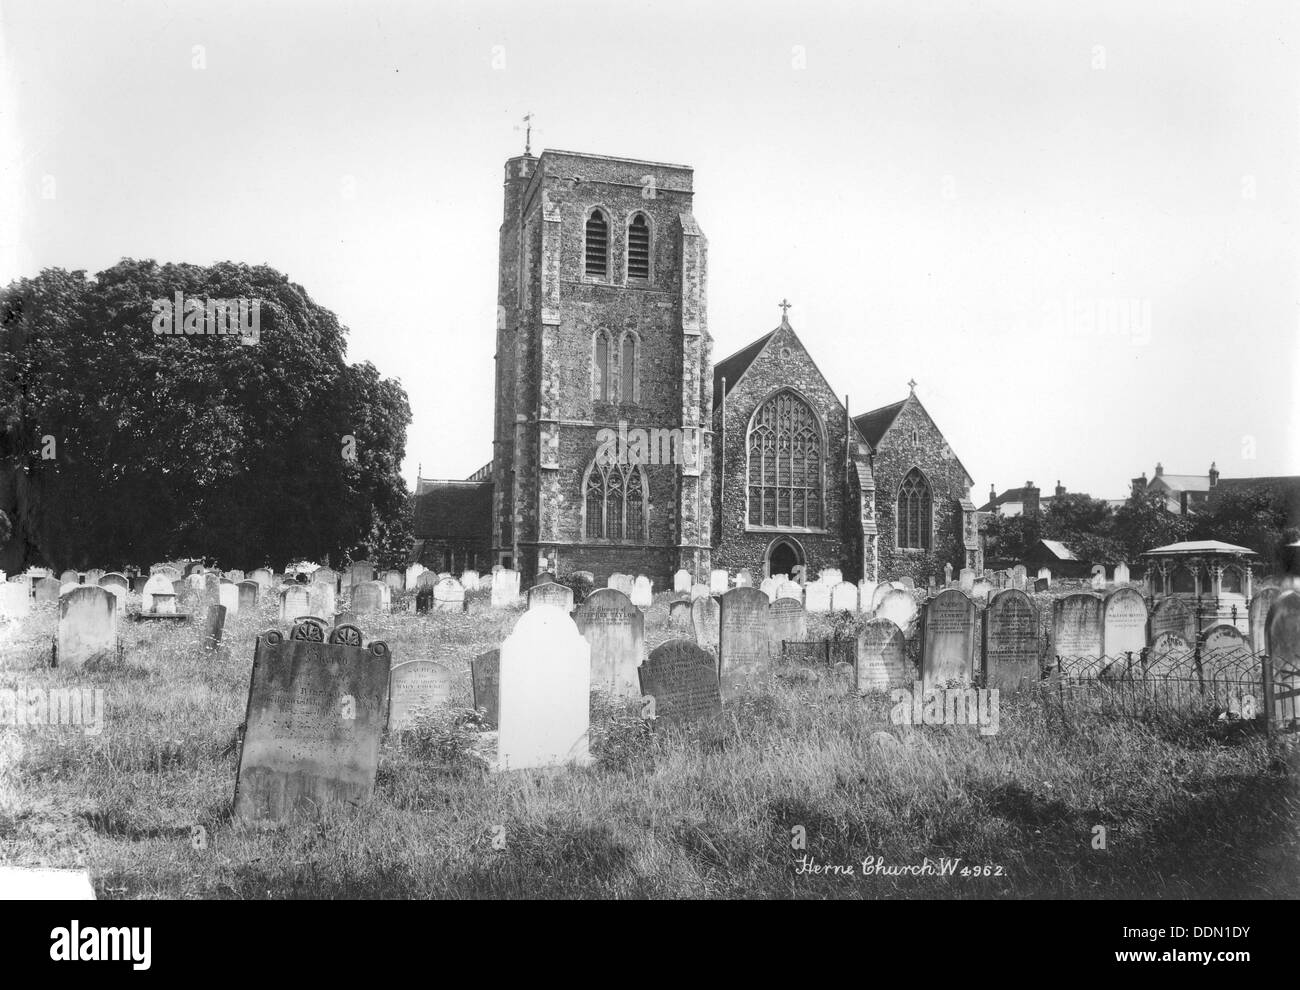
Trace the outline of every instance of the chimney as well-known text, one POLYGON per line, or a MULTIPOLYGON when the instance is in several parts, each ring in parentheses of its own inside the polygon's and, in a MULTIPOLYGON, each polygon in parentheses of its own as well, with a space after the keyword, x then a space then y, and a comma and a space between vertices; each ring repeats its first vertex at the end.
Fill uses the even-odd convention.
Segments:
POLYGON ((1189 510, 1189 492, 1185 490, 1179 492, 1179 507, 1180 515, 1187 515, 1189 510))
POLYGON ((1055 496, 1059 498, 1066 494, 1066 488, 1062 486, 1058 478, 1055 489, 1055 496))
POLYGON ((993 483, 991 483, 989 493, 989 501, 996 507, 997 494, 995 486, 993 483))
POLYGON ((1145 492, 1147 485, 1147 478, 1144 471, 1142 477, 1131 479, 1131 494, 1134 496, 1139 496, 1145 492))
POLYGON ((1034 486, 1032 481, 1027 481, 1024 486, 1023 513, 1026 517, 1038 517, 1040 513, 1040 490, 1034 486))
POLYGON ((1162 463, 1158 462, 1155 469, 1155 476, 1160 478, 1163 474, 1163 468, 1162 463))
POLYGON ((1212 489, 1217 485, 1219 478, 1219 474, 1216 465, 1213 461, 1209 470, 1208 481, 1209 479, 1209 488, 1212 489))

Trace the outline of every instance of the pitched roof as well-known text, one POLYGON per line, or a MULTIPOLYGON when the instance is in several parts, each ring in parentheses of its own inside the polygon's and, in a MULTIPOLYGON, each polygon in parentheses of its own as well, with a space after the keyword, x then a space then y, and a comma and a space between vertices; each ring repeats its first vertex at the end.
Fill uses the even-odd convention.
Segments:
POLYGON ((1058 559, 1064 561, 1077 561, 1080 559, 1067 547, 1062 542, 1053 540, 1041 539, 1039 542, 1051 553, 1058 559))
POLYGON ((1256 552, 1248 548, 1238 546, 1215 540, 1203 540, 1199 541, 1185 541, 1156 548, 1144 552, 1142 556, 1155 555, 1206 554, 1204 553, 1245 554, 1259 556, 1256 552))
POLYGON ((1164 473, 1151 479, 1150 486, 1162 481, 1171 491, 1206 492, 1210 490, 1209 475, 1180 475, 1164 473))
POLYGON ((445 481, 419 478, 414 515, 414 536, 418 539, 428 540, 449 539, 464 542, 491 538, 492 482, 445 481))
POLYGON ((873 449, 877 446, 879 441, 907 402, 906 397, 905 399, 862 414, 853 418, 853 422, 873 449))
POLYGON ((713 410, 721 405, 723 398, 721 382, 725 379, 729 391, 733 389, 737 383, 767 343, 781 327, 778 327, 714 365, 713 410))

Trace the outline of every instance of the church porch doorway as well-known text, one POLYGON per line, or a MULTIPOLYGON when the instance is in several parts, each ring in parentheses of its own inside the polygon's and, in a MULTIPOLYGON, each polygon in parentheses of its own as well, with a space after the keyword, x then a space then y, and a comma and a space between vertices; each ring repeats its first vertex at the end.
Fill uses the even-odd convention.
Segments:
POLYGON ((801 546, 792 539, 783 537, 775 540, 768 548, 765 555, 765 569, 768 577, 788 577, 794 568, 805 563, 805 556, 801 546))

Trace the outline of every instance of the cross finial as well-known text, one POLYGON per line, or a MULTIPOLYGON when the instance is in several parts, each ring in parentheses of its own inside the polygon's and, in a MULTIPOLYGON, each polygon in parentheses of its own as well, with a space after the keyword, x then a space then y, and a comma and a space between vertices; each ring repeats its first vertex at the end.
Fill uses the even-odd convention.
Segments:
POLYGON ((914 393, 917 383, 915 379, 912 379, 907 383, 911 393, 914 393))
POLYGON ((782 301, 779 305, 783 312, 782 322, 784 323, 788 322, 788 309, 793 306, 784 297, 782 301))

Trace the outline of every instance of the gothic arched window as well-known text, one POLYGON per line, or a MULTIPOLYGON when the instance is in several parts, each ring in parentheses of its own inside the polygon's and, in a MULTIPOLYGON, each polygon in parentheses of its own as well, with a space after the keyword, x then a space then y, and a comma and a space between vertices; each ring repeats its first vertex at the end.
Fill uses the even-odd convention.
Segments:
POLYGON ((593 340, 593 375, 592 379, 593 393, 593 398, 598 401, 610 401, 610 337, 607 331, 601 329, 596 331, 593 340))
POLYGON ((584 532, 587 539, 635 542, 646 542, 646 507, 648 496, 645 476, 639 466, 603 462, 598 458, 587 469, 583 482, 584 495, 583 500, 585 519, 584 532))
POLYGON ((1240 571, 1234 567, 1227 567, 1221 572, 1220 585, 1221 593, 1228 594, 1242 594, 1242 575, 1240 571))
POLYGON ((932 498, 930 487, 918 468, 913 468, 904 479, 898 493, 896 518, 897 534, 896 547, 903 548, 929 550, 931 542, 932 498))
POLYGON ((631 332, 626 332, 623 337, 621 343, 620 366, 620 402, 631 403, 636 401, 636 363, 638 343, 636 335, 631 332))
POLYGON ((631 281, 648 281, 650 274, 650 226, 644 213, 637 213, 632 217, 628 227, 627 244, 627 278, 631 281))
POLYGON ((806 401, 792 390, 782 390, 760 405, 752 418, 747 439, 748 521, 750 525, 789 528, 818 529, 823 527, 823 482, 824 438, 820 421, 806 401))
POLYGON ((608 278, 608 222, 602 210, 596 209, 588 216, 585 227, 585 274, 591 277, 608 278))

